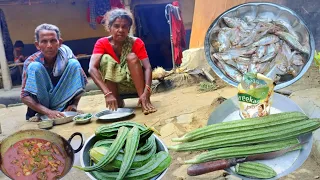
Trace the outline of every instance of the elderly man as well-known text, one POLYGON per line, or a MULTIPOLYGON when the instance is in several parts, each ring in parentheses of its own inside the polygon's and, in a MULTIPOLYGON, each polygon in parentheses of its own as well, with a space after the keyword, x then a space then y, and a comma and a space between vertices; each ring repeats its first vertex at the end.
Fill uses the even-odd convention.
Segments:
POLYGON ((60 118, 65 115, 61 111, 76 111, 78 103, 85 89, 87 78, 83 70, 73 54, 70 48, 65 45, 63 45, 59 28, 54 25, 48 24, 40 24, 35 30, 35 46, 39 51, 28 57, 24 63, 21 98, 23 103, 28 106, 26 117, 27 120, 37 114, 47 115, 51 119, 60 118))

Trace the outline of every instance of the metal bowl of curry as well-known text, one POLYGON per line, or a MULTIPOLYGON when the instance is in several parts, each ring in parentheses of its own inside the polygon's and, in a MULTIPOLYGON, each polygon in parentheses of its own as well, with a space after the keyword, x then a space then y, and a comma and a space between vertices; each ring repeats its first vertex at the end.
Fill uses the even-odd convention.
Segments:
POLYGON ((51 179, 60 179, 68 173, 72 167, 74 162, 74 154, 78 152, 82 149, 84 143, 82 134, 78 132, 72 134, 68 140, 57 134, 46 130, 34 129, 30 129, 28 130, 23 130, 15 133, 2 140, 0 149, 1 159, 1 171, 9 178, 17 180, 36 179, 40 180, 51 179), (71 140, 78 135, 81 139, 81 144, 78 149, 74 150, 70 144, 71 140))
POLYGON ((276 83, 275 90, 283 88, 292 84, 300 79, 306 72, 312 63, 315 50, 315 43, 313 35, 302 18, 292 10, 284 6, 272 3, 244 3, 227 10, 215 19, 208 29, 206 34, 204 47, 206 59, 213 70, 220 78, 229 84, 236 87, 246 72, 255 72, 263 74, 268 77, 273 79, 276 83))

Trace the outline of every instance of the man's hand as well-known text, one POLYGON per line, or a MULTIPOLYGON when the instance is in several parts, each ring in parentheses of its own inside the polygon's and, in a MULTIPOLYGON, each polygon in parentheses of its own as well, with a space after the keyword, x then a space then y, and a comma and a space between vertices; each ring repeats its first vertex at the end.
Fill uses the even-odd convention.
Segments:
POLYGON ((20 55, 18 59, 22 62, 24 61, 24 56, 22 55, 20 55))
POLYGON ((105 96, 106 102, 106 107, 110 109, 111 110, 116 111, 118 107, 117 99, 115 98, 113 94, 108 94, 110 95, 105 96))
POLYGON ((46 116, 50 119, 57 119, 65 117, 65 115, 61 112, 53 110, 49 110, 45 115, 48 115, 46 116))

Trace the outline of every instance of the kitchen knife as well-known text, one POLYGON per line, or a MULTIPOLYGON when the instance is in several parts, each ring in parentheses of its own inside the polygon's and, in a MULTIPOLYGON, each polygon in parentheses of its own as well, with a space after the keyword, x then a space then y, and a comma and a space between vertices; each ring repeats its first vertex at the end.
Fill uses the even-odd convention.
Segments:
POLYGON ((248 161, 261 160, 272 159, 283 155, 288 152, 293 150, 298 147, 308 142, 306 141, 304 142, 300 142, 300 143, 281 150, 277 151, 252 155, 243 158, 239 158, 225 159, 197 164, 191 165, 187 170, 187 174, 191 176, 195 176, 211 172, 228 168, 232 166, 234 166, 238 163, 240 163, 248 161))

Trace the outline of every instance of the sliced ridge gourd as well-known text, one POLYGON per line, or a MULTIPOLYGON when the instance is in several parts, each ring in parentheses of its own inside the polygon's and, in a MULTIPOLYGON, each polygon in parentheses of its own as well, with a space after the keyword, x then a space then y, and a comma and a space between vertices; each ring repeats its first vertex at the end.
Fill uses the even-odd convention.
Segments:
POLYGON ((110 147, 114 140, 115 139, 103 139, 98 141, 94 144, 93 148, 94 147, 100 147, 101 146, 110 147))
POLYGON ((118 154, 120 150, 124 145, 126 140, 127 135, 129 131, 127 127, 123 126, 119 128, 117 136, 110 147, 108 152, 98 163, 91 166, 85 167, 73 166, 81 170, 83 170, 87 172, 101 169, 107 164, 113 161, 114 159, 118 154))
POLYGON ((296 117, 288 118, 284 119, 280 119, 279 121, 270 120, 270 119, 262 121, 263 122, 257 122, 254 124, 246 126, 234 127, 227 127, 227 129, 216 130, 212 130, 207 133, 209 134, 203 135, 203 134, 195 136, 191 141, 192 141, 208 137, 221 134, 231 134, 234 132, 243 131, 256 130, 254 129, 264 128, 272 126, 275 126, 287 123, 290 123, 300 121, 308 120, 308 117, 306 116, 300 116, 296 117))
POLYGON ((135 158, 134 159, 134 164, 133 162, 134 167, 142 166, 146 163, 143 162, 150 160, 152 155, 156 154, 157 148, 157 146, 152 146, 152 148, 144 154, 136 154, 135 158))
POLYGON ((136 169, 137 170, 132 170, 131 173, 130 171, 126 177, 126 179, 131 180, 137 180, 135 179, 144 180, 148 180, 152 178, 161 173, 170 166, 172 159, 168 152, 162 151, 161 151, 157 154, 156 155, 156 162, 152 164, 150 164, 149 168, 144 170, 144 171, 136 169), (150 173, 145 173, 148 172, 150 173))
POLYGON ((310 132, 319 128, 320 123, 312 120, 307 120, 308 122, 302 122, 296 128, 297 122, 293 127, 288 125, 282 129, 281 128, 276 130, 270 131, 270 128, 263 132, 263 133, 255 131, 249 131, 254 135, 252 136, 248 135, 239 133, 234 133, 233 135, 217 136, 210 138, 195 141, 191 142, 183 143, 173 146, 169 146, 168 148, 173 150, 180 151, 188 151, 197 150, 210 149, 234 146, 253 144, 264 142, 270 142, 270 141, 286 139, 293 137, 296 137, 302 134, 310 133, 310 132))
MULTIPOLYGON (((119 128, 112 128, 102 127, 98 127, 95 132, 95 134, 97 137, 106 138, 111 138, 115 137, 119 128)), ((105 126, 104 124, 103 126, 105 126)))
POLYGON ((151 135, 147 140, 145 144, 138 148, 137 153, 142 154, 149 152, 152 148, 158 146, 156 145, 155 136, 153 135, 151 135))
MULTIPOLYGON (((109 148, 114 140, 115 139, 103 139, 98 141, 94 144, 93 148, 98 147, 102 147, 100 146, 107 147, 109 148)), ((119 153, 124 153, 123 149, 120 149, 119 153)))
MULTIPOLYGON (((136 169, 141 167, 147 163, 149 161, 150 161, 153 155, 156 154, 156 146, 153 146, 152 149, 145 154, 136 154, 134 158, 133 162, 131 166, 131 169, 136 169)), ((98 146, 100 147, 95 147, 90 150, 90 158, 95 162, 93 163, 98 163, 100 160, 107 152, 109 148, 110 147, 102 146, 98 146)), ((120 169, 122 161, 123 161, 124 157, 123 153, 120 152, 115 159, 104 167, 103 166, 103 170, 109 171, 113 171, 115 169, 120 169)))
POLYGON ((278 137, 274 135, 269 138, 270 137, 265 138, 265 137, 249 141, 236 143, 233 145, 240 145, 255 144, 263 142, 267 142, 276 141, 287 139, 294 137, 297 137, 304 134, 312 133, 312 131, 317 130, 320 126, 320 119, 310 119, 305 121, 310 121, 310 123, 306 124, 303 125, 303 127, 299 127, 298 130, 292 130, 294 131, 287 130, 284 132, 279 133, 280 137, 278 137))
POLYGON ((125 126, 129 128, 131 128, 135 126, 136 126, 141 130, 146 130, 147 128, 146 126, 142 125, 139 123, 131 121, 123 121, 119 122, 115 122, 110 124, 104 125, 97 127, 96 131, 99 131, 112 128, 121 128, 119 127, 125 126))
MULTIPOLYGON (((287 113, 282 113, 274 114, 267 116, 254 118, 250 118, 242 120, 240 120, 225 122, 214 124, 200 128, 197 129, 193 131, 187 133, 183 136, 179 138, 174 138, 171 140, 175 141, 179 141, 183 142, 186 141, 190 141, 202 138, 204 134, 205 136, 209 133, 216 132, 213 130, 219 130, 219 131, 226 129, 231 129, 230 133, 231 131, 232 133, 232 129, 236 129, 242 127, 247 128, 245 127, 254 124, 261 124, 261 121, 267 121, 265 122, 271 121, 275 121, 276 118, 277 120, 276 122, 283 119, 294 118, 300 118, 307 119, 308 117, 304 114, 300 112, 285 112, 287 113)), ((219 132, 216 134, 220 133, 222 132, 219 132)))
MULTIPOLYGON (((164 151, 161 151, 156 154, 153 157, 149 162, 140 168, 134 170, 130 170, 127 174, 124 179, 129 180, 145 180, 150 179, 154 177, 162 172, 167 168, 170 166, 171 161, 171 157, 168 153, 164 151)), ((104 180, 109 179, 107 180, 112 180, 116 179, 119 173, 117 172, 113 172, 95 171, 90 172, 95 176, 96 179, 100 180, 104 180)))
POLYGON ((140 137, 140 133, 138 128, 135 125, 129 132, 127 138, 125 146, 124 155, 123 161, 122 162, 117 180, 120 180, 124 178, 124 177, 130 169, 131 166, 135 157, 139 142, 140 137))
POLYGON ((141 131, 140 136, 140 141, 141 143, 145 143, 152 135, 154 132, 153 128, 150 128, 150 126, 147 130, 141 131))
POLYGON ((258 128, 267 127, 271 125, 276 125, 284 123, 295 122, 293 121, 305 120, 309 118, 304 114, 300 112, 285 112, 287 113, 270 114, 272 115, 262 117, 243 119, 245 120, 240 120, 225 122, 214 124, 200 128, 197 129, 187 133, 183 136, 179 138, 173 138, 172 141, 177 142, 181 142, 192 141, 200 139, 214 135, 229 132, 235 132, 239 130, 243 131, 246 130, 254 129, 258 128))
MULTIPOLYGON (((96 179, 98 180, 102 180, 106 179, 111 180, 116 180, 117 176, 118 178, 119 173, 118 172, 114 172, 98 171, 91 171, 90 173, 95 176, 96 179)), ((157 155, 159 154, 154 154, 156 155, 153 155, 150 161, 146 164, 140 168, 136 169, 137 170, 142 170, 140 171, 144 170, 151 165, 156 163, 157 161, 157 155)), ((130 172, 134 171, 132 170, 128 171, 130 172)))
POLYGON ((137 152, 137 153, 141 154, 146 153, 151 150, 153 146, 156 146, 156 143, 154 137, 150 132, 150 131, 154 132, 153 128, 147 128, 147 127, 135 122, 127 121, 124 122, 118 122, 107 125, 103 125, 98 127, 95 132, 96 136, 102 138, 110 138, 114 137, 119 127, 124 126, 129 127, 127 128, 132 128, 133 126, 137 126, 139 129, 141 138, 147 138, 148 135, 149 137, 145 143, 140 144, 139 148, 137 152))
POLYGON ((277 174, 272 168, 264 164, 256 162, 246 162, 242 163, 238 163, 235 167, 235 171, 237 174, 253 178, 267 179, 275 177, 277 174))
POLYGON ((199 150, 212 149, 232 146, 237 145, 243 145, 252 144, 277 140, 287 139, 292 137, 296 137, 300 135, 312 132, 320 127, 320 121, 317 119, 310 119, 308 120, 300 121, 289 123, 284 124, 276 126, 271 126, 263 128, 260 128, 253 130, 241 132, 235 132, 231 134, 225 134, 227 135, 222 134, 214 136, 210 138, 207 138, 190 142, 181 143, 173 146, 169 146, 168 148, 173 150, 180 151, 188 151, 199 150))
MULTIPOLYGON (((98 171, 91 171, 90 173, 98 180, 102 180, 106 179, 111 180, 116 180, 117 176, 118 178, 119 173, 118 172, 114 172, 98 171)), ((156 154, 154 155, 153 155, 150 161, 146 164, 140 168, 136 169, 137 170, 142 170, 146 168, 146 167, 151 165, 152 164, 156 163, 157 159, 157 154, 156 154)), ((128 171, 130 172, 134 171, 132 170, 128 171)))
MULTIPOLYGON (((299 142, 297 138, 291 138, 291 139, 261 144, 255 145, 240 146, 221 148, 202 153, 194 158, 189 160, 185 161, 186 164, 193 164, 223 159, 228 158, 236 158, 245 157, 249 155, 251 155, 269 152, 276 151, 290 147, 299 144, 299 142)), ((298 147, 292 150, 292 151, 297 150, 302 148, 302 146, 298 146, 298 147)))
MULTIPOLYGON (((148 128, 148 129, 141 131, 140 132, 139 148, 143 147, 141 146, 148 146, 146 147, 150 146, 150 143, 151 143, 152 143, 152 139, 154 139, 155 138, 151 138, 149 137, 151 137, 154 131, 153 132, 152 128, 148 128), (147 142, 149 138, 150 138, 151 139, 147 142), (145 144, 145 143, 149 143, 146 145, 145 144)), ((108 147, 111 145, 114 139, 104 139, 97 141, 94 145, 93 147, 105 146, 108 147)), ((151 149, 149 147, 149 149, 145 147, 141 149, 143 149, 143 151, 147 151, 151 149)))
POLYGON ((130 129, 135 126, 136 126, 142 131, 147 130, 147 127, 144 126, 138 123, 129 121, 126 121, 122 122, 116 122, 111 124, 105 125, 100 126, 96 128, 95 133, 96 136, 99 137, 108 138, 112 137, 116 135, 119 128, 123 126, 124 126, 130 129))

